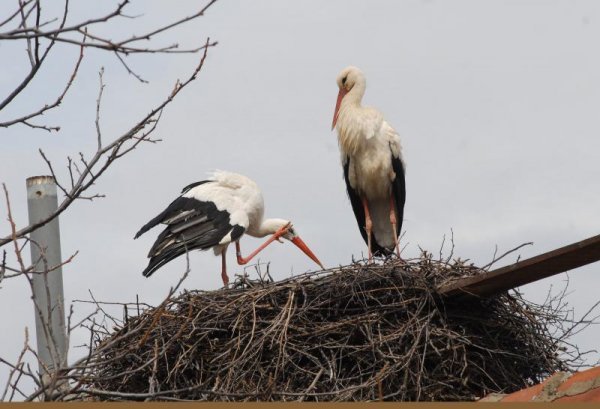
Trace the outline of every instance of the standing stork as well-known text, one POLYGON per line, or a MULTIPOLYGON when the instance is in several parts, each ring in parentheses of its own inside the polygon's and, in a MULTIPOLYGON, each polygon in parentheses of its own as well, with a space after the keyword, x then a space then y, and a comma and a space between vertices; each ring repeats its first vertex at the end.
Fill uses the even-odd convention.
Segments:
POLYGON ((362 106, 361 101, 366 89, 366 80, 362 70, 351 66, 342 70, 337 77, 337 83, 339 90, 331 129, 337 128, 339 145, 347 190, 362 236, 368 246, 368 258, 372 262, 372 256, 380 254, 387 255, 393 253, 394 249, 400 258, 398 239, 402 225, 405 200, 405 167, 401 152, 401 146, 398 134, 384 119, 380 112, 372 108, 362 106))
POLYGON ((222 279, 225 286, 229 283, 226 267, 226 252, 230 242, 235 242, 238 264, 244 265, 275 240, 286 239, 293 243, 322 268, 322 264, 296 233, 290 221, 281 219, 263 219, 264 205, 262 194, 255 182, 245 176, 229 172, 219 171, 214 173, 213 179, 197 182, 186 186, 179 197, 172 202, 165 210, 142 227, 135 235, 135 239, 158 224, 165 224, 166 228, 160 233, 148 254, 150 262, 142 274, 147 278, 162 266, 178 256, 195 249, 206 250, 213 247, 215 255, 222 255, 222 279), (244 258, 241 254, 239 239, 246 233, 254 237, 271 236, 251 254, 244 258))

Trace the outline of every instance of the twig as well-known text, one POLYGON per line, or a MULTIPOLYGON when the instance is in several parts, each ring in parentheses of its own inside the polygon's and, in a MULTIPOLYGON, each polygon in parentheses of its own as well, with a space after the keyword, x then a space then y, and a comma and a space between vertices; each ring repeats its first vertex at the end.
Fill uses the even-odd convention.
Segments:
POLYGON ((489 263, 482 267, 483 270, 486 270, 498 261, 510 254, 520 249, 525 246, 532 245, 533 245, 533 242, 526 242, 504 253, 500 256, 499 257, 495 257, 495 253, 493 260, 489 263))

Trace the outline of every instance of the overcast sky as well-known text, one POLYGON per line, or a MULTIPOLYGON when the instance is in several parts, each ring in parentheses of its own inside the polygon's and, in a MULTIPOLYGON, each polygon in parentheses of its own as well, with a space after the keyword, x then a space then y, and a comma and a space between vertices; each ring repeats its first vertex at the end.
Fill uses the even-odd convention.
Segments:
MULTIPOLYGON (((63 271, 66 300, 89 299, 90 290, 98 300, 160 302, 185 269, 185 258, 173 261, 147 279, 140 274, 147 263, 146 253, 160 230, 152 231, 134 242, 133 234, 174 199, 185 185, 205 178, 215 168, 248 174, 263 189, 267 216, 291 219, 301 236, 327 267, 348 263, 365 251, 345 190, 335 133, 330 130, 337 91, 335 76, 347 64, 363 69, 368 81, 364 103, 380 109, 401 136, 408 173, 403 243, 405 259, 418 256, 420 248, 437 253, 444 237, 454 233, 455 255, 483 265, 491 260, 497 245, 499 254, 529 240, 535 243, 518 254, 529 257, 600 233, 599 207, 600 153, 600 3, 594 0, 515 1, 441 0, 289 2, 273 1, 218 1, 201 20, 159 38, 167 44, 200 45, 207 36, 218 41, 199 77, 166 110, 155 135, 164 142, 144 145, 111 168, 95 187, 106 199, 78 202, 60 218, 63 257, 80 253, 63 271)), ((89 51, 72 90, 60 108, 43 117, 47 124, 61 124, 62 132, 50 134, 18 126, 0 130, 0 179, 10 190, 14 216, 20 227, 27 225, 26 177, 49 173, 37 151, 41 147, 51 159, 60 177, 67 177, 66 156, 92 155, 96 143, 94 119, 100 66, 106 67, 101 124, 107 142, 128 128, 171 92, 176 79, 188 76, 199 59, 197 55, 130 57, 128 62, 150 84, 140 84, 109 54, 89 51)), ((25 280, 5 280, 0 287, 1 357, 15 359, 22 345, 25 325, 33 331, 33 309, 25 280)), ((60 46, 31 88, 0 114, 0 121, 24 113, 53 99, 76 60, 78 49, 60 46)), ((288 243, 270 246, 261 257, 277 280, 315 268, 312 261, 288 243)), ((569 301, 580 315, 600 298, 599 263, 571 272, 569 301)), ((22 44, 0 43, 0 95, 5 96, 22 77, 29 64, 22 44)), ((142 1, 129 14, 145 13, 144 22, 165 22, 194 12, 204 1, 142 1)), ((189 289, 216 289, 221 285, 220 260, 208 252, 190 256, 192 271, 184 286, 189 289)), ((550 288, 561 289, 567 276, 562 274, 521 288, 528 300, 542 302, 550 288)), ((111 7, 80 1, 73 4, 72 22, 102 13, 111 7)), ((582 349, 597 348, 600 330, 594 326, 573 338, 582 349)), ((114 38, 130 35, 139 22, 127 20, 103 29, 114 38)), ((241 247, 247 254, 262 241, 244 237, 241 247)), ((0 233, 7 236, 6 205, 2 199, 0 233)), ((229 276, 242 271, 230 251, 229 276)), ((74 335, 74 346, 88 339, 83 331, 74 335)), ((0 6, 0 19, 12 9, 5 0, 0 6)), ((6 382, 5 366, 0 372, 0 386, 6 382)), ((87 309, 78 304, 76 309, 82 317, 87 309)), ((498 265, 514 262, 516 253, 498 265)))

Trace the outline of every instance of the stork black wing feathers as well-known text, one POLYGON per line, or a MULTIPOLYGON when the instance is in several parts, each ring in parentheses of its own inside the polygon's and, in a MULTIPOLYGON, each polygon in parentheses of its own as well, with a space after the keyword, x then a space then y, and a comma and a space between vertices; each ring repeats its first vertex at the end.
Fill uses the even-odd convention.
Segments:
POLYGON ((195 187, 210 182, 214 182, 211 180, 205 180, 203 181, 195 182, 184 187, 182 190, 181 194, 183 194, 195 187))
POLYGON ((183 197, 180 197, 175 200, 161 213, 144 225, 135 235, 134 239, 136 239, 150 229, 161 223, 171 224, 168 222, 174 217, 181 216, 189 212, 190 217, 196 212, 197 208, 196 204, 197 200, 183 197))
POLYGON ((395 178, 392 185, 392 193, 395 201, 396 207, 397 224, 396 229, 396 235, 399 236, 402 228, 404 211, 406 196, 405 176, 404 167, 400 158, 395 156, 392 151, 391 156, 393 169, 395 173, 395 178))
POLYGON ((365 227, 365 215, 363 206, 360 198, 358 194, 352 187, 350 183, 349 176, 350 158, 346 156, 346 161, 344 165, 344 177, 346 184, 348 196, 350 200, 352 207, 354 213, 358 224, 359 230, 366 244, 367 240, 367 235, 365 227))
MULTIPOLYGON (((138 231, 133 239, 136 239, 150 229, 161 223, 172 224, 168 221, 174 216, 180 216, 187 211, 194 211, 194 205, 193 200, 185 200, 186 198, 180 197, 174 201, 160 214, 151 220, 138 231)), ((213 181, 209 180, 205 180, 203 181, 195 182, 184 187, 182 190, 181 194, 183 194, 195 187, 213 181)))
MULTIPOLYGON (((348 156, 344 165, 344 176, 347 188, 347 192, 355 215, 360 232, 366 244, 368 244, 368 239, 365 224, 365 215, 363 205, 360 197, 356 191, 352 187, 349 180, 349 175, 350 159, 348 156)), ((374 255, 381 254, 389 254, 390 251, 379 245, 376 240, 372 237, 371 247, 374 255)))
MULTIPOLYGON (((164 211, 142 227, 135 237, 139 236, 153 227, 162 223, 168 225, 158 236, 149 253, 150 260, 147 267, 142 274, 147 277, 163 265, 175 258, 189 251, 196 249, 208 249, 218 244, 227 234, 231 234, 231 241, 235 241, 243 234, 245 229, 240 225, 230 225, 230 214, 224 210, 218 210, 214 203, 186 197, 179 197, 170 204, 164 211)), ((190 186, 188 190, 196 186, 190 186)))

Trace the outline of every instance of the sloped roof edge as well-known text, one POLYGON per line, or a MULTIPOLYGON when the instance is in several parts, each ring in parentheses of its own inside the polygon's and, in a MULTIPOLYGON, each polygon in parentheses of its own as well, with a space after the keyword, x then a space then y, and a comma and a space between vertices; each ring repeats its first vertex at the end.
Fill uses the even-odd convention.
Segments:
POLYGON ((571 402, 600 402, 600 367, 595 367, 584 371, 572 373, 564 372, 557 372, 541 383, 510 394, 491 394, 479 400, 479 402, 562 402, 566 403, 571 402))

